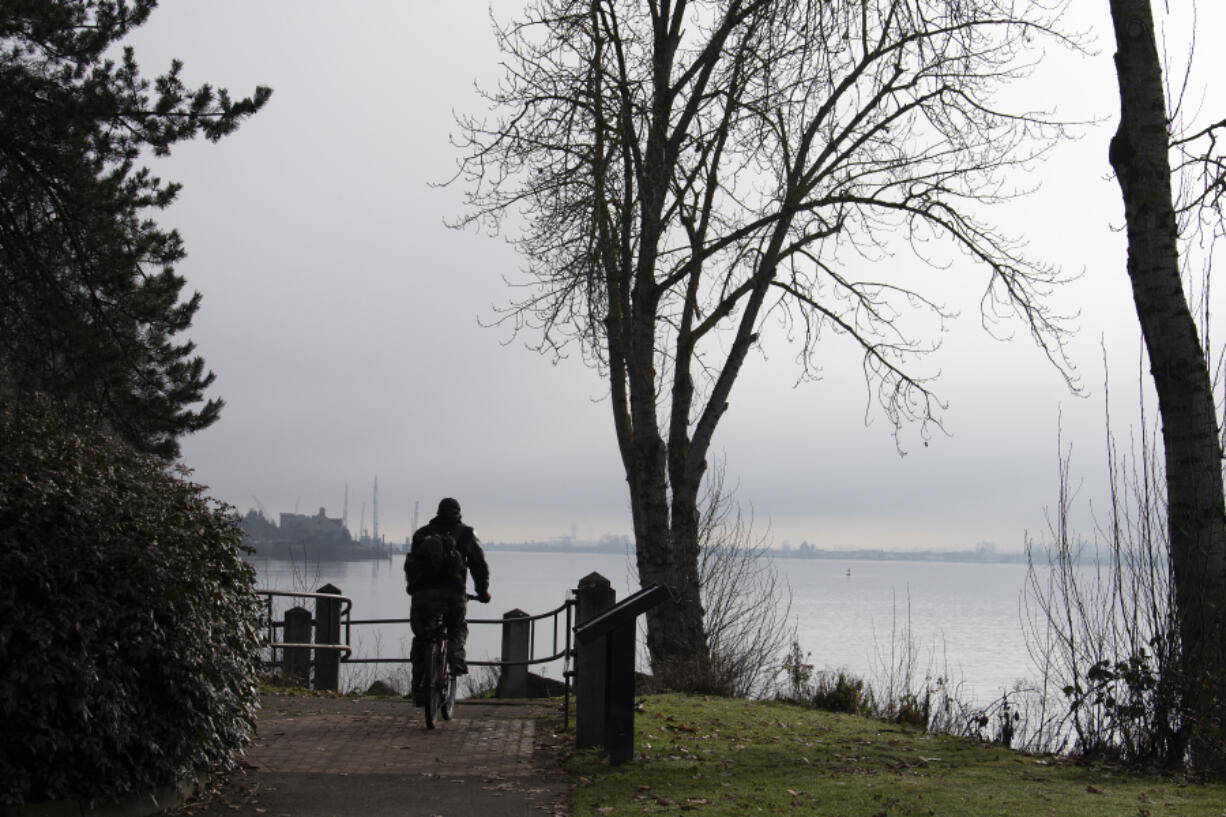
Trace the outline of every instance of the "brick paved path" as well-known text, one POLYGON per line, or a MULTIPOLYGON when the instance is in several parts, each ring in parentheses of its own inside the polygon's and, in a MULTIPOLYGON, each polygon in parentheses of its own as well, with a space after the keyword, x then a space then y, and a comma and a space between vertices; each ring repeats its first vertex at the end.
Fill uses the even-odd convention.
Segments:
POLYGON ((479 817, 555 817, 566 814, 567 783, 555 751, 567 738, 554 734, 558 714, 531 704, 458 704, 455 718, 426 731, 422 711, 399 699, 303 698, 265 696, 258 720, 258 738, 245 757, 242 770, 223 789, 176 812, 175 817, 479 817))
POLYGON ((473 707, 458 706, 455 719, 439 724, 435 730, 426 730, 419 710, 404 706, 401 714, 323 714, 261 719, 258 739, 245 758, 250 767, 263 772, 304 772, 330 774, 409 774, 517 776, 531 773, 537 721, 524 719, 466 717, 473 707))

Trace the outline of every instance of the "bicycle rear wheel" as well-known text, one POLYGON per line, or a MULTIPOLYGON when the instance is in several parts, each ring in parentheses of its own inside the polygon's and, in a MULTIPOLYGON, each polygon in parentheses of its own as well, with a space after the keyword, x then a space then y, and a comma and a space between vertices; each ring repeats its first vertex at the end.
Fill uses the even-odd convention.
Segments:
POLYGON ((433 729, 437 719, 441 714, 439 690, 445 679, 445 657, 441 663, 439 659, 443 652, 441 641, 435 640, 431 645, 431 651, 426 663, 425 676, 423 682, 426 695, 425 707, 425 719, 427 729, 433 729))
POLYGON ((457 683, 457 677, 448 670, 444 677, 445 681, 440 691, 441 695, 440 704, 440 714, 444 720, 451 720, 455 703, 457 683))

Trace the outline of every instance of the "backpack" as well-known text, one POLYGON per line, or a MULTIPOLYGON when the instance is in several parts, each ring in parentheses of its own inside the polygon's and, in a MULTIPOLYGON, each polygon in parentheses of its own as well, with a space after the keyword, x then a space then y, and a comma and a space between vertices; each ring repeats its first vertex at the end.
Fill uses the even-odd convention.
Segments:
POLYGON ((445 586, 462 580, 465 567, 463 559, 457 548, 454 537, 448 532, 431 531, 415 546, 413 556, 418 572, 418 583, 428 586, 445 586))

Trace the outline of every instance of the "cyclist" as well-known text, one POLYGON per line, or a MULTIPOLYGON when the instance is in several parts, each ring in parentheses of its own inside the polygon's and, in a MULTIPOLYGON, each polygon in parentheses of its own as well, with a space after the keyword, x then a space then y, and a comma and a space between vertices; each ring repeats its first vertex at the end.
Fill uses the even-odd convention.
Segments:
POLYGON ((424 706, 426 692, 422 687, 429 650, 429 632, 432 618, 441 611, 448 632, 449 656, 453 675, 467 674, 465 646, 467 631, 465 618, 467 573, 471 572, 477 600, 487 604, 490 600, 488 568, 483 551, 471 527, 462 523, 460 504, 450 496, 441 500, 435 517, 425 526, 414 532, 410 552, 405 559, 406 590, 411 596, 410 620, 413 636, 411 651, 413 698, 417 706, 424 706), (440 541, 448 548, 454 547, 454 564, 440 570, 438 566, 440 541))

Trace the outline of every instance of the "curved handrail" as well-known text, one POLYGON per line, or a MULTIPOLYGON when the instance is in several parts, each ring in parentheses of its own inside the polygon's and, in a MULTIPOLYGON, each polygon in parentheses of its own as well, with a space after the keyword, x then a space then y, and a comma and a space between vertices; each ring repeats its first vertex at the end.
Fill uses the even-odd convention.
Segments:
POLYGON ((342 652, 341 661, 347 661, 348 656, 352 654, 352 649, 349 645, 337 644, 302 643, 288 642, 277 642, 267 645, 274 648, 297 648, 315 650, 329 650, 342 652))
POLYGON ((353 601, 344 595, 304 591, 286 591, 257 589, 256 593, 269 598, 270 603, 273 596, 338 600, 342 603, 341 616, 347 615, 352 608, 353 601))
POLYGON ((507 621, 526 621, 530 622, 556 616, 560 614, 574 603, 572 599, 567 599, 555 609, 545 612, 539 614, 500 618, 496 619, 483 619, 467 618, 468 624, 501 624, 507 621))

